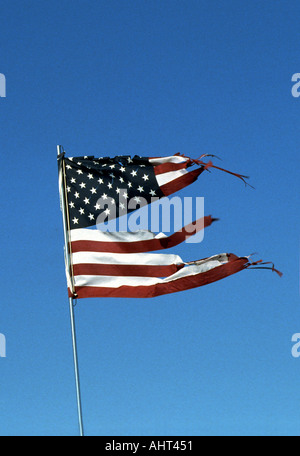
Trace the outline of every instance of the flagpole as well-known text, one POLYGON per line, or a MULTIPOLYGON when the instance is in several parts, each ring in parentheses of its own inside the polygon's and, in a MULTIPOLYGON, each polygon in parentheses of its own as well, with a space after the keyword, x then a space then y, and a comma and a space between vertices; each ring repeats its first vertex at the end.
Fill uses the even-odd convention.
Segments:
POLYGON ((80 389, 79 372, 78 363, 77 350, 76 335, 75 328, 74 307, 73 298, 69 298, 70 317, 71 321, 72 342, 73 348, 73 354, 74 364, 75 376, 76 390, 77 402, 78 418, 79 424, 80 436, 84 436, 83 423, 82 415, 81 396, 80 389))
MULTIPOLYGON (((73 354, 74 365, 75 379, 76 389, 77 405, 79 426, 80 436, 84 436, 83 422, 82 415, 81 396, 80 387, 79 372, 78 363, 77 346, 75 325, 74 306, 74 301, 73 297, 69 297, 69 304, 71 327, 73 354)), ((69 249, 68 228, 67 208, 65 178, 64 174, 63 167, 61 167, 60 172, 61 173, 59 185, 60 185, 61 209, 63 218, 64 240, 65 258, 66 266, 68 275, 72 269, 71 264, 69 249)), ((60 156, 63 152, 62 146, 58 145, 57 148, 57 156, 60 156)))

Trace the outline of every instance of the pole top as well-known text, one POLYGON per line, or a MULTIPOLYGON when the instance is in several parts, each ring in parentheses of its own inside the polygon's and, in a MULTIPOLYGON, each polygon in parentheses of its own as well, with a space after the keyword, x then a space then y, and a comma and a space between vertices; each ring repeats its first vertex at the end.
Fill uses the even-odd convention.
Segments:
POLYGON ((58 159, 64 156, 65 154, 65 150, 64 152, 63 146, 59 145, 57 145, 57 155, 58 159))

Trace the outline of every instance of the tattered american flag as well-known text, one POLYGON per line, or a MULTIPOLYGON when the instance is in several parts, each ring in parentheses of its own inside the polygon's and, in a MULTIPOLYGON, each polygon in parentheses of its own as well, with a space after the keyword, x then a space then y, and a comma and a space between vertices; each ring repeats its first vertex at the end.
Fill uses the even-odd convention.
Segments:
MULTIPOLYGON (((127 202, 132 199, 138 205, 152 204, 153 198, 158 199, 172 194, 194 182, 204 170, 215 166, 210 162, 204 163, 201 157, 197 160, 177 154, 172 156, 151 158, 122 156, 101 158, 88 156, 72 158, 66 158, 64 153, 58 156, 61 200, 65 200, 70 264, 66 271, 68 284, 69 296, 75 298, 98 297, 152 297, 198 287, 219 280, 258 263, 251 263, 248 258, 225 253, 194 261, 185 262, 178 255, 162 253, 148 253, 167 249, 177 245, 200 230, 210 225, 215 220, 210 215, 169 236, 160 233, 156 235, 150 231, 144 230, 133 232, 106 232, 95 228, 101 215, 101 221, 116 218, 137 209, 128 207, 127 202)), ((230 173, 244 180, 246 176, 230 173)))

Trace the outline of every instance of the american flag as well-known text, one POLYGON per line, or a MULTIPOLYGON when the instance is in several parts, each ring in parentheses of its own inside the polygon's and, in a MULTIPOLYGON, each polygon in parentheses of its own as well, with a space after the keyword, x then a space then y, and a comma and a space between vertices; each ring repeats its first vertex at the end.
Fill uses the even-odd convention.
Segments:
POLYGON ((204 164, 189 173, 188 168, 193 165, 192 160, 176 155, 171 157, 157 158, 149 158, 122 156, 111 158, 97 158, 91 157, 65 158, 66 189, 68 198, 68 209, 70 217, 70 229, 89 227, 96 224, 98 217, 102 214, 107 220, 117 217, 136 209, 129 209, 127 201, 132 200, 138 205, 149 204, 155 199, 168 196, 195 181, 205 168, 204 164), (101 211, 100 202, 105 206, 105 210, 101 211))
MULTIPOLYGON (((177 254, 149 253, 166 249, 177 245, 200 230, 210 225, 215 220, 210 215, 168 236, 162 233, 156 234, 146 230, 141 230, 134 232, 109 232, 96 229, 97 223, 117 218, 157 199, 168 196, 187 186, 196 180, 205 169, 213 166, 211 162, 207 163, 177 154, 172 156, 151 158, 123 156, 96 158, 92 156, 74 157, 67 158, 64 153, 58 157, 61 200, 65 201, 67 224, 70 265, 66 270, 69 296, 75 298, 98 297, 152 297, 198 287, 224 278, 250 266, 249 258, 226 253, 195 261, 185 262, 177 254), (135 203, 131 206, 127 205, 129 200, 135 203)), ((244 180, 245 176, 231 173, 244 180)))

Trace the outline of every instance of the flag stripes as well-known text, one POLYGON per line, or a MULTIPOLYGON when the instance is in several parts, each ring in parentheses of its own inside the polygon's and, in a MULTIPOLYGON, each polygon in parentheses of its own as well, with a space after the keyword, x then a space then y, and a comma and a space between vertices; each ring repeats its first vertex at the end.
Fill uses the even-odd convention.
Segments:
POLYGON ((192 183, 196 181, 199 176, 204 170, 204 168, 199 168, 189 172, 184 169, 179 171, 175 171, 169 172, 156 176, 160 189, 164 196, 169 196, 174 193, 184 188, 192 183))
MULTIPOLYGON (((222 279, 242 270, 246 268, 249 264, 247 258, 240 258, 232 254, 222 254, 202 260, 197 264, 187 266, 179 270, 165 279, 146 277, 100 276, 81 275, 75 277, 76 292, 79 298, 96 297, 116 297, 139 298, 149 298, 202 286, 222 279)), ((72 295, 70 288, 68 293, 72 295)))
POLYGON ((162 233, 156 235, 150 231, 145 230, 141 230, 137 232, 106 232, 99 230, 83 229, 71 230, 70 235, 71 249, 73 253, 80 252, 80 251, 122 253, 134 253, 154 251, 174 247, 213 223, 216 219, 209 216, 205 216, 179 230, 168 237, 162 233))

